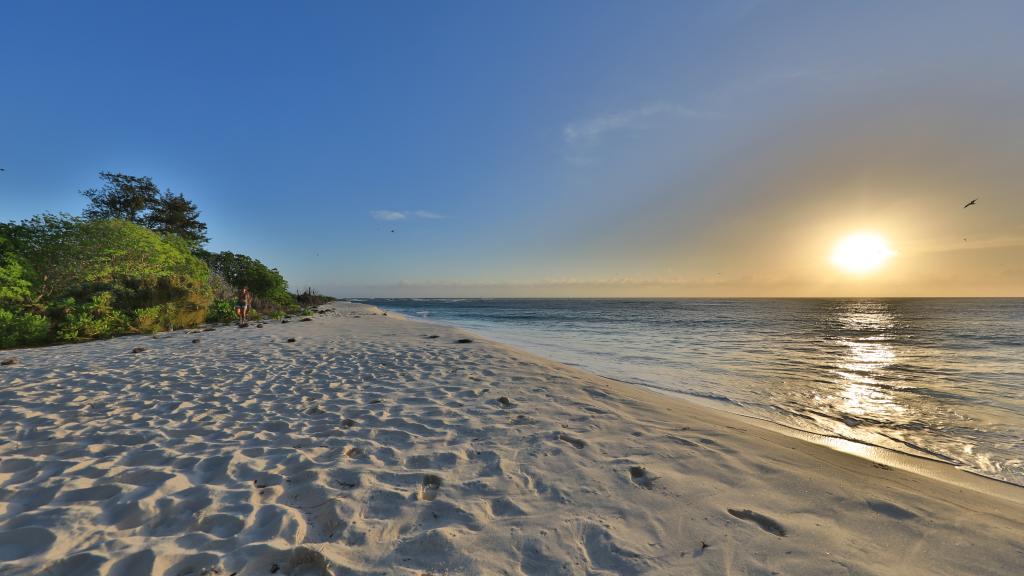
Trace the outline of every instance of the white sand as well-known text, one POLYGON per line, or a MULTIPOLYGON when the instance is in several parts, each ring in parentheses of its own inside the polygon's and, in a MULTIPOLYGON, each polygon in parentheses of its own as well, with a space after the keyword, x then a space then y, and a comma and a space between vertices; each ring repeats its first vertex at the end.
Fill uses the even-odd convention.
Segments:
POLYGON ((150 575, 321 574, 387 574, 1024 574, 1024 505, 890 468, 751 425, 749 421, 597 377, 468 335, 476 342, 457 345, 464 332, 376 314, 365 305, 337 304, 333 313, 303 322, 115 340, 0 353, 0 359, 17 356, 20 364, 0 368, 0 574, 150 575))

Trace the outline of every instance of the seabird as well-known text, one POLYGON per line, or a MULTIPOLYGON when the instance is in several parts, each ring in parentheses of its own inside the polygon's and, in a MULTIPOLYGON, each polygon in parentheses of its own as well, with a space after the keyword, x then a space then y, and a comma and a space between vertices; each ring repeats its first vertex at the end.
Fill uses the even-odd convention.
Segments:
POLYGON ((963 208, 966 208, 970 206, 975 205, 978 198, 972 199, 969 203, 965 204, 963 208))

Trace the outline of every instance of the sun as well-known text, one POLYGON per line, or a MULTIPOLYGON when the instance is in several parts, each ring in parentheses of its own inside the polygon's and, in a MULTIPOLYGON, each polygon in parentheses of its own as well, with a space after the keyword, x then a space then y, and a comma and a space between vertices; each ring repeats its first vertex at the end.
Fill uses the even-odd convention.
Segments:
POLYGON ((831 262, 838 267, 850 273, 861 274, 873 271, 882 266, 895 252, 890 249, 886 240, 883 236, 872 232, 862 232, 843 237, 835 247, 831 256, 831 262))

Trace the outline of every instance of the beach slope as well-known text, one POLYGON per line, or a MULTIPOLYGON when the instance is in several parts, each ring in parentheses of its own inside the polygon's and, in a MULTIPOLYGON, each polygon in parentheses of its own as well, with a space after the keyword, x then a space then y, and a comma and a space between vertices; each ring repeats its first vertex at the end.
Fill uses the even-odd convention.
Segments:
POLYGON ((0 353, 0 359, 17 357, 17 364, 0 367, 0 575, 412 574, 1008 574, 1024 572, 1024 508, 1019 501, 948 484, 776 433, 743 419, 563 366, 452 328, 410 321, 361 304, 334 303, 310 320, 191 333, 180 332, 0 353))

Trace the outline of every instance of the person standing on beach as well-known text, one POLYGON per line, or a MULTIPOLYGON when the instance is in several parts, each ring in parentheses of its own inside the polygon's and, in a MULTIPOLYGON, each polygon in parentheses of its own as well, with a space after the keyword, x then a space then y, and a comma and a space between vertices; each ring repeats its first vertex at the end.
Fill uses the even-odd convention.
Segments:
POLYGON ((253 298, 247 286, 242 288, 242 290, 236 303, 235 312, 239 319, 239 327, 247 326, 247 315, 252 304, 253 298))

